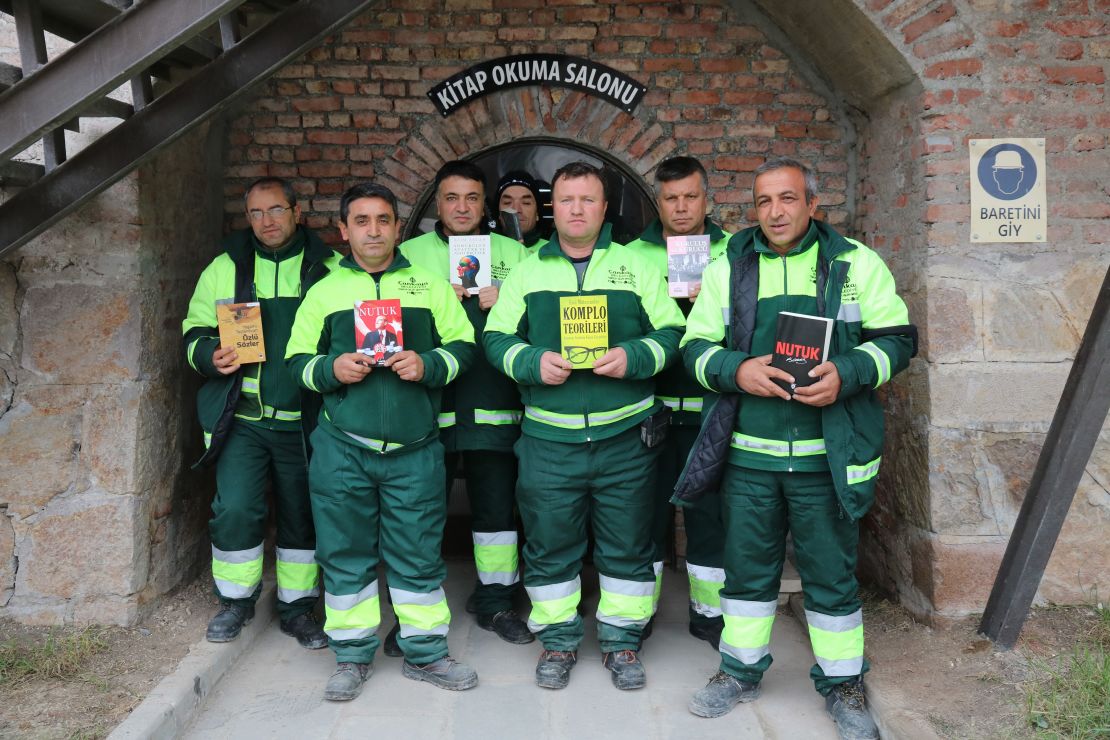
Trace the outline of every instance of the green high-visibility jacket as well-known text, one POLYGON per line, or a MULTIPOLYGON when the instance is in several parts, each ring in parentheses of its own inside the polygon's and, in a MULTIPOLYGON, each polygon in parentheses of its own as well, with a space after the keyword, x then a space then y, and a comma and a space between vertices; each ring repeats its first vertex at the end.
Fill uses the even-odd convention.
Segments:
POLYGON ((653 377, 674 361, 684 322, 677 305, 667 296, 664 278, 652 264, 620 244, 610 243, 610 226, 606 223, 597 241, 580 285, 576 269, 562 249, 557 235, 512 271, 502 286, 498 301, 489 314, 484 337, 484 347, 491 363, 518 383, 524 403, 523 434, 563 442, 582 442, 608 438, 628 429, 662 407, 654 395, 653 377), (627 369, 623 380, 595 375, 590 369, 574 370, 563 385, 545 386, 540 379, 540 359, 545 351, 561 352, 559 297, 572 295, 606 295, 608 314, 608 347, 623 347, 627 356, 627 369))
POLYGON ((297 309, 308 289, 339 264, 340 255, 325 245, 314 232, 300 225, 290 244, 275 252, 259 244, 250 229, 233 232, 225 239, 222 252, 203 271, 194 290, 182 327, 185 356, 190 366, 207 379, 197 396, 198 416, 205 435, 206 453, 197 464, 208 464, 217 457, 226 435, 236 420, 278 430, 302 429, 302 408, 314 408, 318 400, 300 390, 290 379, 282 361, 297 309), (212 364, 212 355, 220 345, 215 302, 227 299, 243 302, 260 302, 267 362, 245 365, 233 375, 221 375, 212 364))
MULTIPOLYGON (((656 396, 673 411, 671 424, 693 426, 700 424, 701 412, 708 399, 703 388, 686 371, 681 363, 676 363, 658 376, 656 383, 656 396)), ((666 244, 661 222, 657 217, 645 230, 640 237, 626 246, 653 262, 665 277, 669 274, 666 244)), ((730 235, 707 217, 705 221, 705 232, 710 236, 710 260, 724 254, 730 235)), ((693 302, 686 298, 675 298, 685 317, 689 315, 693 302)))
POLYGON ((299 385, 324 395, 318 423, 324 431, 343 441, 385 454, 411 449, 436 439, 441 389, 472 364, 475 354, 473 330, 450 285, 437 275, 412 264, 396 250, 390 266, 375 279, 350 257, 344 257, 337 269, 310 290, 297 313, 285 357, 288 370, 299 385), (416 351, 424 362, 424 377, 418 382, 402 380, 390 368, 376 367, 359 383, 345 384, 336 379, 332 365, 339 355, 356 351, 354 307, 359 301, 400 298, 403 349, 416 351))
MULTIPOLYGON (((515 384, 491 366, 480 351, 469 370, 444 390, 442 412, 440 416, 441 439, 446 451, 467 450, 491 450, 510 451, 520 432, 520 421, 523 407, 515 384)), ((438 221, 435 230, 402 243, 398 248, 412 264, 420 266, 449 281, 453 274, 449 259, 449 240, 438 221)), ((513 267, 527 256, 526 248, 517 241, 498 234, 491 234, 491 275, 495 285, 500 285, 513 267)), ((488 314, 479 307, 479 298, 475 295, 463 299, 462 305, 474 330, 476 343, 480 345, 488 314)))
POLYGON ((741 393, 729 456, 729 464, 767 470, 830 470, 844 512, 856 520, 871 506, 883 445, 883 413, 874 390, 906 367, 915 350, 916 330, 909 322, 907 308, 895 291, 894 279, 880 257, 858 241, 847 239, 825 224, 815 221, 801 243, 783 257, 766 246, 759 227, 748 228, 731 237, 725 257, 712 262, 704 274, 701 292, 691 312, 681 346, 686 369, 709 391, 741 393), (828 359, 836 366, 842 385, 836 403, 816 409, 798 402, 743 394, 736 383, 736 371, 744 360, 772 352, 778 311, 785 310, 835 318, 828 359), (749 352, 727 348, 731 269, 754 252, 758 255, 758 280, 749 289, 758 292, 749 352), (818 285, 823 285, 823 310, 819 310, 818 285))

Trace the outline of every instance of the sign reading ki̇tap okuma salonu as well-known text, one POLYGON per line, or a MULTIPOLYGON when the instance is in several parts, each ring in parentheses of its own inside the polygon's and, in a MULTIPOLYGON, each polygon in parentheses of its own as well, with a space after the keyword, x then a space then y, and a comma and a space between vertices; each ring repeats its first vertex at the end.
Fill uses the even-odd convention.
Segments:
POLYGON ((970 162, 971 240, 978 243, 1005 242, 1045 242, 1047 232, 1046 197, 1045 140, 1041 138, 983 139, 969 141, 970 162))

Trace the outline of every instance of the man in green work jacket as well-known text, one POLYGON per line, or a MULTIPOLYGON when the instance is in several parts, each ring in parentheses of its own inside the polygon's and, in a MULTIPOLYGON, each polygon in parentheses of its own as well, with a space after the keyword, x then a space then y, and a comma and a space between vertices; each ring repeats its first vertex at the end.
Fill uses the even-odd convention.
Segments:
MULTIPOLYGON (((761 677, 771 663, 770 644, 787 535, 790 531, 804 592, 809 635, 816 662, 810 674, 843 738, 878 738, 861 685, 866 668, 861 604, 856 577, 858 522, 872 504, 883 444, 883 413, 874 391, 908 366, 917 335, 889 271, 876 253, 813 218, 818 204, 814 171, 794 159, 778 158, 757 167, 753 190, 759 224, 731 237, 725 257, 714 261, 704 273, 701 291, 690 314, 682 347, 686 368, 707 390, 740 395, 728 447, 706 457, 727 456, 721 492, 726 530, 724 588, 719 592, 725 627, 720 640, 721 669, 688 705, 693 714, 714 718, 759 695, 761 677), (779 313, 784 311, 832 319, 828 358, 806 374, 813 384, 796 383, 792 375, 771 365, 779 313)), ((701 445, 692 451, 690 467, 702 460, 701 445)))
POLYGON ((248 186, 244 199, 251 228, 232 233, 224 242, 224 250, 201 274, 183 324, 185 353, 191 367, 208 379, 198 395, 199 419, 205 435, 206 451, 198 465, 216 464, 217 490, 209 526, 212 547, 212 572, 221 608, 208 624, 206 638, 213 642, 233 641, 252 618, 261 583, 267 516, 266 491, 273 487, 277 527, 276 567, 278 610, 282 630, 308 649, 325 648, 327 640, 311 613, 318 597, 315 538, 309 501, 303 433, 318 400, 315 394, 304 392, 290 379, 282 361, 296 311, 306 291, 338 264, 339 257, 310 230, 298 224, 300 212, 292 186, 279 178, 263 178, 248 186), (217 302, 259 302, 267 361, 241 365, 235 347, 221 346, 217 324, 217 302))
MULTIPOLYGON (((668 272, 667 238, 671 237, 708 236, 709 258, 714 259, 723 253, 730 235, 709 218, 708 176, 702 164, 694 157, 680 156, 661 161, 656 171, 656 199, 659 215, 629 247, 651 261, 667 276, 668 272)), ((654 487, 655 503, 653 534, 656 551, 656 608, 658 602, 668 533, 673 526, 674 512, 670 502, 676 480, 684 465, 699 428, 706 392, 678 362, 659 376, 656 382, 656 397, 673 410, 670 428, 662 448, 654 487)), ((724 581, 723 558, 724 534, 718 495, 710 495, 683 510, 686 539, 686 566, 689 585, 689 632, 717 648, 723 626, 719 594, 724 581)), ((690 285, 689 298, 681 297, 675 299, 684 315, 688 315, 700 289, 700 281, 690 285)))
MULTIPOLYGON (((477 624, 510 643, 523 644, 533 642, 532 634, 513 610, 513 595, 519 590, 519 576, 515 497, 517 462, 512 450, 520 434, 521 402, 516 386, 480 355, 466 374, 446 390, 439 420, 450 487, 456 468, 461 464, 471 511, 471 530, 477 582, 466 608, 477 615, 477 624)), ((398 249, 410 261, 449 281, 456 274, 449 262, 449 241, 452 236, 489 236, 492 285, 484 286, 471 295, 460 283, 451 283, 480 342, 489 311, 498 300, 499 286, 513 267, 526 257, 525 247, 513 239, 491 232, 484 219, 485 187, 483 170, 471 162, 451 161, 439 168, 434 183, 438 218, 432 231, 404 242, 398 249)))
POLYGON ((663 277, 651 263, 610 239, 610 226, 604 222, 606 207, 604 172, 578 161, 564 166, 553 175, 555 236, 509 274, 487 322, 483 345, 492 364, 518 383, 525 403, 522 435, 516 446, 520 467, 517 495, 527 540, 524 550, 525 586, 533 605, 528 624, 544 645, 535 674, 539 687, 558 689, 567 686, 584 630, 577 608, 581 595, 580 569, 587 544, 586 521, 590 518, 595 539, 594 562, 599 573, 601 597, 597 612, 598 635, 605 665, 618 689, 640 689, 647 681, 638 653, 643 629, 651 616, 655 583, 651 537, 652 501, 646 494, 654 468, 658 435, 649 433, 664 408, 654 395, 654 377, 673 361, 684 320, 675 303, 667 297, 663 277), (585 334, 597 337, 584 346, 585 334))
POLYGON ((353 700, 371 673, 380 619, 377 565, 384 560, 392 603, 400 625, 398 644, 404 655, 403 676, 450 690, 466 690, 478 684, 475 670, 449 657, 446 637, 451 616, 441 584, 446 572, 440 551, 446 515, 443 454, 436 423, 441 390, 467 368, 474 356, 473 330, 449 284, 433 273, 411 264, 395 248, 400 229, 395 195, 385 186, 366 183, 349 188, 340 200, 340 232, 352 250, 336 270, 310 291, 299 309, 285 357, 289 371, 301 386, 324 395, 309 472, 313 514, 317 525, 317 559, 324 574, 326 619, 324 628, 339 665, 324 689, 325 700, 353 700), (402 349, 375 365, 375 356, 357 352, 356 323, 373 326, 366 318, 386 311, 402 349))

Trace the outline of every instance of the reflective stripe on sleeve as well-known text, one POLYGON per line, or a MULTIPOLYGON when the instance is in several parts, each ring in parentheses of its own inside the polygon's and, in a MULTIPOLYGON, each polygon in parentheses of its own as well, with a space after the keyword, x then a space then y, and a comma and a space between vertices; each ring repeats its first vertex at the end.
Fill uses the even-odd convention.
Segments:
POLYGON ((432 351, 439 355, 443 360, 446 366, 447 377, 445 382, 451 382, 457 377, 460 367, 457 359, 448 351, 442 347, 438 347, 432 351))
POLYGON ((653 375, 661 372, 665 365, 665 351, 658 341, 650 337, 645 337, 640 340, 648 347, 652 354, 655 364, 653 375))
POLYGON ((847 475, 847 482, 849 485, 862 483, 875 477, 879 471, 881 460, 881 456, 863 465, 850 465, 846 467, 847 475))
POLYGON ((302 371, 302 384, 310 389, 319 393, 319 388, 314 384, 313 379, 314 369, 317 364, 326 357, 323 355, 317 355, 308 361, 302 371))
POLYGON ((869 341, 854 348, 854 350, 862 351, 870 356, 876 368, 876 381, 874 385, 876 388, 890 380, 891 374, 891 370, 890 361, 887 355, 877 346, 869 341))
POLYGON ((721 346, 716 346, 709 349, 698 358, 695 364, 695 379, 703 386, 710 390, 718 390, 709 383, 705 374, 706 366, 708 362, 715 354, 724 350, 721 346))
POLYGON ((456 412, 440 412, 437 417, 437 423, 440 428, 444 428, 454 426, 456 423, 456 412))
POLYGON ((514 379, 520 380, 512 371, 512 366, 516 358, 528 345, 522 342, 511 346, 503 358, 503 370, 505 374, 514 379))

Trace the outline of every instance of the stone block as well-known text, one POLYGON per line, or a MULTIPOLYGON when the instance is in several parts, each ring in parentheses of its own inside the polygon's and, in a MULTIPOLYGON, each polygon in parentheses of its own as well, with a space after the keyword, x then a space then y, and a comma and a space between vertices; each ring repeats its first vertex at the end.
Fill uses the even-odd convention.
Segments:
POLYGON ((942 617, 957 617, 984 610, 1006 546, 1006 538, 953 538, 933 535, 921 538, 915 545, 913 557, 915 586, 931 601, 935 613, 942 617))
POLYGON ((983 321, 982 296, 983 287, 980 282, 971 280, 940 278, 933 278, 929 280, 927 316, 928 340, 928 360, 935 363, 968 362, 982 361, 983 357, 982 325, 983 321))
POLYGON ((41 509, 54 497, 66 491, 81 490, 87 486, 79 465, 83 416, 83 389, 50 387, 46 388, 21 388, 14 405, 0 420, 0 448, 4 451, 0 458, 0 505, 7 504, 10 512, 20 518, 28 516, 41 509))
MULTIPOLYGON (((18 289, 15 270, 9 263, 0 261, 0 358, 13 356, 17 344, 19 328, 19 316, 16 302, 18 289)), ((0 394, 0 408, 3 408, 3 398, 0 394)))
POLYGON ((135 593, 145 583, 148 564, 147 526, 137 518, 141 509, 135 497, 111 496, 91 492, 55 502, 39 516, 25 524, 17 586, 26 598, 33 595, 40 601, 58 599, 83 601, 90 598, 103 598, 110 594, 124 596, 135 593))
POLYGON ((985 321, 983 341, 984 357, 988 362, 1058 362, 1072 359, 1081 339, 1052 290, 1024 285, 1015 285, 1003 282, 985 281, 982 286, 983 310, 985 321))
POLYGON ((125 383, 99 387, 91 393, 84 407, 84 419, 81 453, 82 468, 89 477, 90 484, 108 493, 124 494, 136 492, 139 488, 136 484, 136 453, 137 435, 136 430, 140 413, 140 391, 142 383, 125 383))
POLYGON ((39 328, 24 335, 23 367, 35 376, 32 382, 59 384, 108 383, 137 378, 141 343, 139 309, 131 291, 125 290, 116 282, 104 286, 75 284, 63 287, 32 287, 27 289, 21 309, 21 325, 39 328))
POLYGON ((940 427, 979 429, 991 431, 1016 431, 1045 432, 1053 417, 1070 368, 1070 363, 965 363, 956 365, 935 365, 930 375, 931 424, 940 427))
POLYGON ((0 606, 7 604, 14 590, 16 571, 15 548, 15 536, 11 521, 4 509, 0 509, 0 606))

